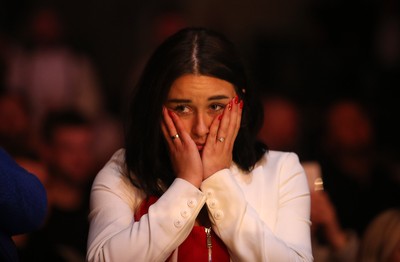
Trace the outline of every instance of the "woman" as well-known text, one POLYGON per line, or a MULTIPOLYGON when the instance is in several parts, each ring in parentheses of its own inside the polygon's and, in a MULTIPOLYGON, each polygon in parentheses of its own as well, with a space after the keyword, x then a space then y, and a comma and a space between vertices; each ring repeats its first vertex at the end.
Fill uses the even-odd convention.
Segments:
POLYGON ((231 43, 222 36, 209 30, 198 28, 188 28, 180 31, 168 39, 158 48, 150 59, 136 87, 131 101, 126 136, 125 148, 118 151, 98 174, 92 187, 91 198, 90 227, 87 258, 91 261, 199 261, 311 261, 310 234, 310 200, 306 177, 297 157, 294 153, 268 152, 265 146, 256 142, 255 138, 260 125, 260 107, 253 101, 251 89, 240 61, 231 43))

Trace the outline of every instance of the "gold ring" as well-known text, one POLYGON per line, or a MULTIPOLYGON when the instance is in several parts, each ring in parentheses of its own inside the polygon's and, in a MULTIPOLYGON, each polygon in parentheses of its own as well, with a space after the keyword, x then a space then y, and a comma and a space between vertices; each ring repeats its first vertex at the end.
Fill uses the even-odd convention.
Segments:
POLYGON ((179 136, 180 135, 176 134, 170 137, 172 138, 170 139, 175 140, 177 138, 179 138, 179 136))
POLYGON ((324 189, 323 181, 322 178, 316 178, 314 181, 314 190, 317 191, 323 191, 324 189))
POLYGON ((217 140, 222 143, 223 141, 224 143, 225 138, 223 137, 219 137, 217 140))

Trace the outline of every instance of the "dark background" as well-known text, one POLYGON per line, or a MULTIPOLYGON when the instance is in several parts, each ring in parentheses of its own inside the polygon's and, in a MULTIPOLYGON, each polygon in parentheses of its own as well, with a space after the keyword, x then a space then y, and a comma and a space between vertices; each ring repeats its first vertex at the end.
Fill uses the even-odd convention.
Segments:
POLYGON ((260 93, 266 93, 277 90, 291 96, 311 112, 317 112, 335 98, 345 96, 354 97, 361 100, 368 105, 377 127, 378 141, 382 149, 395 152, 400 145, 398 135, 400 130, 398 126, 399 115, 397 90, 400 85, 400 30, 399 1, 389 0, 368 0, 358 1, 336 0, 248 0, 244 1, 232 0, 141 1, 113 0, 67 0, 51 1, 15 0, 0 0, 0 32, 18 41, 23 38, 23 26, 31 9, 44 4, 49 4, 58 8, 67 27, 68 41, 75 49, 85 53, 93 60, 101 80, 102 92, 106 98, 109 111, 116 115, 121 114, 121 99, 134 81, 132 76, 153 49, 157 42, 153 36, 157 19, 168 10, 180 15, 187 25, 198 25, 211 27, 223 32, 234 41, 243 53, 260 93))

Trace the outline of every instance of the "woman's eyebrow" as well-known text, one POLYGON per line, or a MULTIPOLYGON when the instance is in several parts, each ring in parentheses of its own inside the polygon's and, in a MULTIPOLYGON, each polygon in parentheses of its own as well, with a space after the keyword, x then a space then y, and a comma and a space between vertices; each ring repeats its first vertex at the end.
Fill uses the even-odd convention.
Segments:
MULTIPOLYGON (((190 103, 193 101, 189 99, 185 99, 171 98, 173 99, 168 99, 167 102, 172 103, 190 103)), ((215 95, 217 96, 212 96, 207 99, 209 101, 219 100, 224 99, 230 99, 230 97, 225 95, 215 95)))
POLYGON ((215 95, 217 96, 212 96, 208 98, 209 101, 216 100, 226 99, 230 99, 231 98, 225 95, 215 95))
POLYGON ((189 99, 168 99, 167 102, 174 103, 190 103, 193 101, 189 99))

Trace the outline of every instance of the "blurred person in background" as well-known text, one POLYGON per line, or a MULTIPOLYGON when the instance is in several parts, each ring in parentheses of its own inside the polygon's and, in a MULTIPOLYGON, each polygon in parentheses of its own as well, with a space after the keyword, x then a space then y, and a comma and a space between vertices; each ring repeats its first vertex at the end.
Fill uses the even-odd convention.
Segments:
POLYGON ((359 238, 355 230, 343 228, 339 220, 336 208, 330 198, 328 193, 324 191, 324 186, 323 177, 320 164, 316 161, 306 161, 302 163, 309 180, 309 184, 311 200, 311 227, 312 245, 314 260, 316 262, 354 262, 357 256, 359 245, 359 238))
POLYGON ((0 261, 15 262, 19 261, 19 257, 16 246, 12 238, 17 237, 22 234, 27 234, 39 229, 43 224, 45 220, 47 208, 47 199, 45 187, 37 177, 19 165, 4 149, 0 147, 0 208, 1 212, 0 219, 0 261))
POLYGON ((358 262, 400 262, 400 208, 389 208, 380 213, 371 221, 367 227, 361 243, 358 262))
MULTIPOLYGON (((90 118, 95 127, 96 139, 103 142, 96 144, 95 155, 99 164, 107 160, 110 156, 122 143, 122 133, 119 119, 110 114, 106 107, 101 87, 95 66, 86 54, 80 52, 69 43, 68 32, 63 19, 58 10, 50 6, 40 5, 31 11, 26 24, 27 36, 26 42, 21 43, 20 49, 13 47, 13 51, 8 57, 8 65, 6 72, 6 83, 7 93, 17 95, 23 99, 25 107, 29 110, 30 125, 27 129, 36 143, 40 138, 40 126, 48 112, 72 108, 82 113, 86 118, 90 118)), ((7 114, 17 114, 10 109, 7 114)))
MULTIPOLYGON (((47 168, 44 162, 35 155, 15 155, 14 159, 16 163, 29 172, 37 177, 43 185, 47 191, 48 185, 48 173, 47 168)), ((26 233, 13 236, 12 238, 18 250, 24 249, 26 247, 30 232, 26 233)), ((40 228, 37 229, 40 230, 40 228)), ((44 222, 42 225, 43 226, 44 222)))
POLYGON ((302 114, 300 109, 294 101, 287 96, 278 94, 267 94, 262 97, 263 111, 263 125, 258 134, 258 138, 264 143, 267 144, 270 149, 284 151, 292 151, 298 153, 300 158, 302 157, 301 150, 301 145, 303 132, 302 119, 302 114))
POLYGON ((49 201, 49 210, 46 222, 43 228, 34 234, 30 235, 28 242, 24 248, 20 250, 22 261, 29 261, 33 259, 37 261, 85 261, 88 227, 88 210, 90 186, 98 167, 95 157, 94 150, 95 137, 92 122, 77 110, 52 111, 46 117, 42 128, 43 144, 41 151, 42 160, 47 164, 48 174, 47 190, 49 201))
POLYGON ((354 231, 345 231, 341 226, 337 216, 335 208, 327 193, 323 191, 323 185, 319 186, 314 184, 315 179, 322 178, 321 170, 319 163, 310 158, 304 147, 311 145, 306 138, 305 134, 307 130, 304 125, 307 117, 295 101, 288 96, 283 94, 272 93, 263 95, 264 120, 263 125, 258 134, 259 139, 268 145, 271 150, 286 151, 293 151, 298 154, 309 180, 310 185, 311 207, 311 230, 312 250, 315 262, 354 262, 358 251, 358 238, 354 231))
POLYGON ((34 131, 38 135, 41 122, 48 111, 73 107, 81 111, 88 117, 97 117, 104 109, 103 96, 95 67, 87 55, 74 49, 67 39, 67 28, 58 10, 50 6, 39 6, 32 9, 25 24, 22 25, 25 38, 8 58, 5 76, 5 87, 8 91, 23 95, 29 104, 32 116, 34 131))
POLYGON ((324 187, 335 207, 340 223, 344 228, 353 230, 361 237, 368 223, 380 212, 390 207, 400 206, 400 186, 393 178, 389 168, 380 162, 379 154, 375 142, 374 125, 372 115, 360 101, 349 98, 345 98, 332 101, 324 114, 319 156, 324 182, 324 187))
POLYGON ((33 135, 31 114, 30 113, 30 109, 24 97, 16 94, 4 93, 0 95, 0 146, 4 148, 8 153, 15 157, 19 156, 24 157, 30 157, 37 156, 37 142, 33 135))

